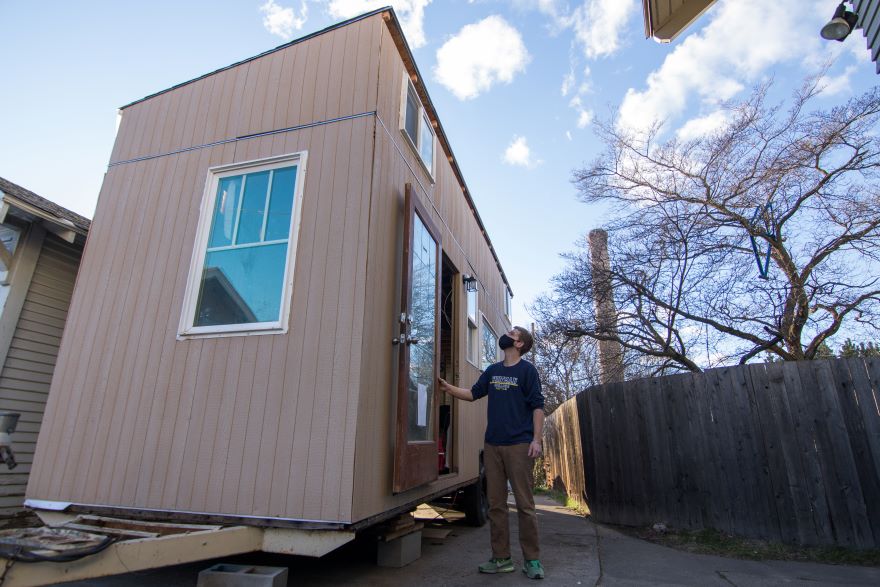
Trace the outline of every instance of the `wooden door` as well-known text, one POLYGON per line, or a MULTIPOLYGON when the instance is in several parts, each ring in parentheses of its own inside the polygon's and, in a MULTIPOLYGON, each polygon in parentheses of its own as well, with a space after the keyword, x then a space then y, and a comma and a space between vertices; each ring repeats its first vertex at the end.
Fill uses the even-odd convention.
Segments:
POLYGON ((410 184, 406 184, 405 197, 401 306, 399 317, 398 358, 398 387, 393 490, 395 494, 430 482, 438 478, 438 426, 437 383, 438 373, 440 265, 441 241, 439 232, 431 221, 430 216, 415 198, 410 184))

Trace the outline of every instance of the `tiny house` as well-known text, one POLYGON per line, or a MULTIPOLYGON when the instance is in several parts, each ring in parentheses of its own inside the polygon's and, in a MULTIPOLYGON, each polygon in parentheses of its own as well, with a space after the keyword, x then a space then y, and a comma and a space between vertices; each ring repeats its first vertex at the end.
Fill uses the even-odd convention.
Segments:
POLYGON ((437 376, 469 387, 487 363, 498 359, 497 336, 509 329, 511 290, 392 9, 382 9, 334 26, 124 106, 72 302, 27 492, 30 508, 307 529, 357 529, 479 481, 486 405, 453 402, 437 390, 437 376))

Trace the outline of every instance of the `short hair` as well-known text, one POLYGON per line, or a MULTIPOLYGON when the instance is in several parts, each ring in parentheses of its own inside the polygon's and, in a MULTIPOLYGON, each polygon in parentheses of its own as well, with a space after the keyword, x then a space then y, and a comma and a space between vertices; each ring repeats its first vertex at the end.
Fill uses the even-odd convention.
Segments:
POLYGON ((524 344, 520 350, 520 356, 524 355, 530 351, 533 345, 534 340, 532 335, 526 328, 519 326, 514 326, 514 328, 519 334, 519 340, 524 344))

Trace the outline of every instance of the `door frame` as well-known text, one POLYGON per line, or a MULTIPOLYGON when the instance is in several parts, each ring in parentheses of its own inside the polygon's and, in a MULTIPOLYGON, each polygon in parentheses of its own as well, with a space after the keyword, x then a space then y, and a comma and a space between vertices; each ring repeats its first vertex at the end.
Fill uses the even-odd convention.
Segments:
POLYGON ((441 286, 442 256, 442 235, 430 217, 428 209, 421 204, 413 192, 412 184, 406 183, 404 193, 404 218, 401 292, 398 318, 399 336, 397 340, 398 352, 398 373, 393 480, 393 493, 397 494, 428 483, 438 479, 439 414, 437 380, 439 376, 438 350, 439 346, 439 310, 441 286), (435 262, 435 291, 433 353, 434 357, 432 397, 430 419, 433 431, 433 439, 426 441, 408 441, 409 397, 410 337, 410 319, 412 304, 412 274, 414 223, 416 214, 436 243, 435 262))

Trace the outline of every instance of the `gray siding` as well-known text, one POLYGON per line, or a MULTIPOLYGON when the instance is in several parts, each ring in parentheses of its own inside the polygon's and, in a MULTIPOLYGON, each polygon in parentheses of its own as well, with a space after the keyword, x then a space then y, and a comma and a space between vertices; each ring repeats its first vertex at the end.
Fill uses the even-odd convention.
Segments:
POLYGON ((7 357, 0 373, 0 409, 21 412, 21 418, 13 440, 18 467, 11 471, 0 465, 0 517, 20 512, 39 430, 79 264, 81 248, 65 242, 50 234, 46 236, 25 300, 7 357))
POLYGON ((861 29, 867 40, 867 46, 871 53, 872 60, 876 65, 876 72, 880 74, 880 64, 876 61, 880 52, 880 0, 854 0, 853 7, 859 18, 856 26, 861 29))

